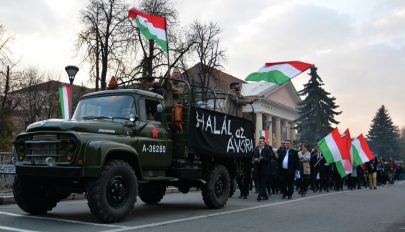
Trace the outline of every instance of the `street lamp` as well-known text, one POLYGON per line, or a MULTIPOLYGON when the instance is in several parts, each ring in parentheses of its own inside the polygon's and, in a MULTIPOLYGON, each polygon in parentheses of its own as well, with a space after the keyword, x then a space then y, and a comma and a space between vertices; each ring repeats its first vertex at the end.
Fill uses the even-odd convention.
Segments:
POLYGON ((73 114, 72 110, 73 100, 72 102, 73 90, 73 83, 75 76, 79 70, 79 68, 75 66, 71 65, 65 67, 66 72, 67 72, 70 84, 70 112, 69 118, 71 119, 73 114))
MULTIPOLYGON (((268 136, 268 138, 269 138, 272 132, 271 130, 270 132, 270 128, 272 124, 272 120, 265 120, 264 122, 265 124, 268 136)), ((268 142, 269 144, 267 144, 272 146, 272 142, 271 145, 269 140, 268 142)))

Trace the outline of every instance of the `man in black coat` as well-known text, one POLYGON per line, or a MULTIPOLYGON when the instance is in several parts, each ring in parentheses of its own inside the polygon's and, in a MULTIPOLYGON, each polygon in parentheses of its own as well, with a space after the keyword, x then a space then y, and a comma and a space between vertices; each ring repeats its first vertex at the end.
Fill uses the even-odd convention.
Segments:
POLYGON ((255 148, 253 157, 253 161, 254 169, 256 169, 257 176, 258 189, 258 195, 257 199, 258 201, 263 200, 268 200, 268 197, 266 189, 266 185, 270 176, 271 172, 270 168, 271 168, 271 151, 269 146, 265 146, 265 139, 264 137, 260 137, 258 143, 259 141, 259 145, 255 148))
POLYGON ((284 200, 287 196, 289 200, 290 198, 291 200, 294 189, 294 179, 296 170, 298 170, 299 166, 299 161, 298 152, 291 147, 291 141, 286 139, 285 144, 285 150, 284 150, 278 154, 276 154, 276 159, 278 160, 280 168, 280 175, 281 189, 282 197, 284 200))
POLYGON ((328 188, 327 178, 328 178, 327 174, 327 170, 325 169, 329 168, 325 166, 326 162, 323 155, 320 150, 319 147, 316 147, 311 155, 311 159, 310 162, 311 166, 311 170, 313 185, 313 192, 317 191, 322 192, 322 190, 329 191, 328 188))

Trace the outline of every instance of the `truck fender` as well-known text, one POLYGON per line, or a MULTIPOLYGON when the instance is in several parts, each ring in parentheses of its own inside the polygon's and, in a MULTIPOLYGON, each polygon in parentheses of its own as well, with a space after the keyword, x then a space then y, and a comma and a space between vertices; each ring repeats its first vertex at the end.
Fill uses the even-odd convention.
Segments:
POLYGON ((118 159, 123 160, 127 162, 131 165, 135 172, 138 178, 138 180, 142 179, 141 173, 141 169, 139 161, 139 155, 137 151, 132 147, 128 145, 111 141, 94 141, 94 140, 87 143, 85 149, 86 157, 84 163, 84 176, 91 176, 95 177, 100 175, 102 168, 109 160, 118 159))

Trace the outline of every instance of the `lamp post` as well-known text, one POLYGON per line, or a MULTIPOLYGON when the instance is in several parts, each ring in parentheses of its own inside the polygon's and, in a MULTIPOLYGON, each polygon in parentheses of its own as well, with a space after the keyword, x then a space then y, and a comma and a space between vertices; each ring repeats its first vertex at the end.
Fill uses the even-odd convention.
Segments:
MULTIPOLYGON (((270 134, 271 136, 272 131, 270 131, 270 128, 272 124, 272 120, 265 120, 264 122, 265 124, 268 136, 268 140, 269 138, 270 134)), ((270 144, 270 140, 268 141, 269 143, 268 145, 272 146, 272 144, 270 144)))
POLYGON ((73 114, 72 110, 73 100, 72 102, 73 90, 73 83, 75 76, 79 70, 80 69, 76 66, 70 65, 65 67, 66 72, 67 72, 70 84, 70 103, 69 118, 71 119, 73 114))

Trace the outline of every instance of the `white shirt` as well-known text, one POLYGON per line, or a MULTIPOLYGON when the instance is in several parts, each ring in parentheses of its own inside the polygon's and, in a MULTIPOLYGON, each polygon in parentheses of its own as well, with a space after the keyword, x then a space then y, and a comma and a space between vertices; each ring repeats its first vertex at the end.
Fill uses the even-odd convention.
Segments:
POLYGON ((284 169, 288 169, 288 163, 289 149, 287 149, 286 152, 286 154, 283 160, 282 167, 284 169))

